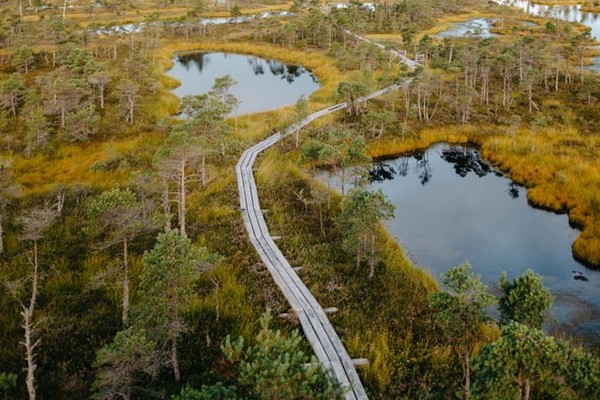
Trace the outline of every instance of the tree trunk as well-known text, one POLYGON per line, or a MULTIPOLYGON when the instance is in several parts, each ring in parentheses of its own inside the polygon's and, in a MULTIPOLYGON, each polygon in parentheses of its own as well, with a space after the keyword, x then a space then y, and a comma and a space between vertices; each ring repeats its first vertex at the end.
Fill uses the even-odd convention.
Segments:
POLYGON ((66 18, 66 12, 67 4, 67 0, 64 0, 63 5, 63 13, 62 15, 64 21, 66 18))
POLYGON ((32 291, 29 306, 23 308, 22 314, 24 321, 23 327, 25 331, 24 340, 26 351, 27 371, 26 384, 28 392, 29 400, 35 400, 36 396, 35 383, 35 378, 34 373, 36 369, 34 349, 39 343, 39 341, 33 341, 34 329, 35 329, 33 321, 36 302, 38 289, 39 270, 38 253, 38 245, 37 240, 34 240, 34 257, 33 264, 34 270, 32 280, 32 291))
POLYGON ((201 160, 201 183, 203 187, 204 185, 205 187, 207 178, 206 175, 206 165, 205 160, 206 156, 207 155, 203 154, 201 160))
POLYGON ((179 174, 180 172, 179 193, 179 226, 180 232, 182 236, 187 236, 185 227, 186 223, 185 219, 186 205, 185 203, 186 199, 185 165, 185 161, 182 161, 181 164, 179 174))
POLYGON ((122 322, 125 327, 128 323, 129 299, 129 276, 128 253, 128 239, 124 237, 123 242, 123 261, 124 265, 123 288, 122 311, 122 322))
POLYGON ((216 321, 219 321, 220 317, 220 313, 219 290, 219 282, 216 278, 215 280, 214 278, 213 283, 215 286, 215 305, 216 321))
POLYGON ((162 204, 165 220, 165 231, 167 232, 171 230, 171 217, 169 201, 169 186, 167 178, 163 177, 163 187, 162 204))
POLYGON ((64 104, 64 102, 61 108, 61 122, 60 124, 61 128, 65 128, 66 124, 66 108, 64 104))
POLYGON ((471 376, 470 365, 470 357, 468 353, 468 351, 466 355, 465 353, 465 370, 464 374, 465 378, 464 387, 464 391, 465 399, 470 399, 471 376))
POLYGON ((103 85, 99 85, 99 89, 100 103, 100 108, 103 109, 104 109, 104 96, 105 86, 103 85))
POLYGON ((376 262, 375 254, 373 253, 375 250, 375 235, 373 232, 368 236, 370 236, 369 263, 370 270, 368 278, 371 279, 374 277, 376 262))
POLYGON ((3 215, 0 214, 0 254, 2 254, 4 250, 3 233, 3 227, 2 222, 3 215))
POLYGON ((16 116, 17 112, 16 111, 16 107, 17 103, 16 96, 11 93, 9 94, 10 98, 10 101, 11 109, 13 116, 16 116))
POLYGON ((177 383, 181 379, 177 353, 177 341, 175 336, 172 336, 171 339, 171 361, 172 363, 175 380, 177 383))
POLYGON ((26 384, 28 392, 28 396, 29 400, 36 400, 35 380, 34 373, 37 366, 36 366, 34 358, 34 351, 35 343, 33 343, 33 316, 31 308, 24 308, 21 314, 22 314, 24 321, 23 327, 25 331, 24 339, 26 340, 23 343, 26 348, 27 374, 26 379, 26 384))
POLYGON ((324 236, 325 236, 324 226, 323 219, 323 213, 322 206, 319 202, 319 217, 320 231, 323 237, 324 236))
POLYGON ((524 392, 523 387, 524 383, 521 370, 519 370, 518 377, 518 398, 519 400, 523 400, 523 396, 524 392))

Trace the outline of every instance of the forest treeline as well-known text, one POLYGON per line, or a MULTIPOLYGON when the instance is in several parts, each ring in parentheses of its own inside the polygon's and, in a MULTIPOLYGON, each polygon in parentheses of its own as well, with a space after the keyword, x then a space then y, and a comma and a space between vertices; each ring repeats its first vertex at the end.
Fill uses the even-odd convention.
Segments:
MULTIPOLYGON (((255 139, 300 120, 313 108, 339 101, 348 101, 348 113, 289 139, 259 162, 257 175, 270 229, 285 232, 281 247, 293 265, 304 266, 302 277, 321 303, 341 308, 331 319, 353 357, 368 357, 370 365, 359 372, 372 398, 598 398, 598 361, 591 353, 545 334, 540 328, 551 302, 538 277, 529 274, 513 282, 500 279, 500 329, 485 312, 492 299, 466 265, 454 268, 445 276, 447 291, 440 291, 430 275, 412 266, 377 222, 393 213, 383 197, 354 188, 341 196, 310 180, 305 170, 322 166, 332 172, 351 165, 366 172, 372 154, 413 149, 452 137, 481 144, 487 157, 522 183, 531 184, 530 199, 540 206, 570 213, 571 221, 584 230, 573 246, 577 256, 590 264, 600 265, 600 199, 593 189, 599 185, 597 120, 600 80, 584 68, 595 42, 580 26, 538 19, 533 27, 515 14, 483 1, 405 0, 380 4, 372 11, 357 4, 335 9, 315 1, 278 4, 189 1, 100 1, 50 2, 6 0, 0 3, 0 308, 0 386, 7 398, 170 398, 191 399, 336 398, 344 392, 311 361, 309 345, 296 333, 297 322, 271 318, 289 309, 246 239, 238 208, 234 166, 241 151, 255 139), (175 50, 232 46, 248 53, 304 54, 322 67, 323 89, 310 99, 300 99, 295 107, 254 116, 226 117, 236 105, 231 77, 218 78, 210 93, 178 99, 169 91, 176 83, 163 74, 175 50), (502 35, 492 38, 481 35, 441 40, 426 32, 449 16, 474 11, 499 15, 492 29, 502 35), (422 68, 410 72, 384 50, 345 33, 341 28, 372 35, 425 60, 422 68), (251 19, 244 23, 206 24, 204 18, 252 15, 273 9, 291 11, 292 15, 251 19), (358 98, 382 86, 411 80, 402 90, 367 104, 358 98), (522 302, 542 308, 534 322, 520 315, 522 302), (531 300, 521 293, 522 288, 537 288, 531 300), (179 111, 188 118, 171 118, 179 111)), ((347 187, 360 186, 361 176, 347 176, 347 187)))

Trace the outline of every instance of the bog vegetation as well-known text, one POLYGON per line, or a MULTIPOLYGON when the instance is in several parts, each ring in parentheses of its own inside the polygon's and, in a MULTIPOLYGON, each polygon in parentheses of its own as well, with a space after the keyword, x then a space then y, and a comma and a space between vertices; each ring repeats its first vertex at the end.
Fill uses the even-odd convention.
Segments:
POLYGON ((369 358, 370 364, 359 371, 371 398, 599 398, 600 366, 593 346, 546 335, 542 329, 552 300, 539 277, 531 271, 511 282, 500 276, 500 298, 492 297, 466 264, 448 269, 442 291, 431 275, 413 266, 378 221, 394 213, 384 196, 361 189, 371 157, 418 149, 439 141, 477 143, 486 158, 527 188, 531 203, 569 215, 570 221, 582 231, 572 247, 578 260, 600 267, 600 128, 596 116, 600 109, 600 78, 585 68, 596 46, 588 31, 579 25, 528 17, 484 0, 402 0, 370 6, 333 6, 318 1, 206 2, 200 0, 74 1, 0 0, 0 385, 6 398, 126 398, 230 399, 305 398, 338 398, 344 391, 314 364, 310 347, 297 332, 297 321, 272 318, 289 308, 248 241, 238 208, 234 166, 243 148, 305 117, 309 112, 344 101, 348 111, 318 121, 260 157, 255 173, 271 234, 284 237, 279 246, 322 305, 340 308, 331 319, 352 356, 369 358), (178 99, 169 91, 178 84, 164 74, 176 51, 215 50, 267 56, 310 68, 323 84, 320 90, 289 108, 228 119, 236 104, 230 77, 219 78, 209 93, 178 99), (495 16, 493 39, 479 35, 441 40, 433 35, 442 25, 471 14, 495 16), (411 71, 386 51, 345 33, 342 28, 371 37, 421 60, 421 67, 411 71), (311 169, 324 168, 333 173, 351 166, 353 174, 343 175, 342 194, 311 178, 311 169), (274 10, 294 13, 222 24, 205 22, 207 18, 250 16, 274 10), (367 103, 359 98, 383 86, 406 82, 401 89, 367 103), (487 312, 496 301, 500 305, 497 323, 487 312))

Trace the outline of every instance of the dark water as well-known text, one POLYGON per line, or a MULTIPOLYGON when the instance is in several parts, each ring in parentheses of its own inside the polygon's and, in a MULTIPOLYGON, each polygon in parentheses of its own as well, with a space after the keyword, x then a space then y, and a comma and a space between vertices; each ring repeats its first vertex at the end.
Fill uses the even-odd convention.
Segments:
POLYGON ((536 209, 527 204, 526 191, 482 161, 476 149, 439 144, 422 153, 376 162, 373 174, 372 189, 382 189, 396 207, 396 217, 386 223, 390 231, 397 238, 408 255, 415 263, 433 272, 438 278, 452 266, 469 261, 473 269, 493 291, 497 290, 498 276, 505 270, 510 278, 517 277, 530 268, 539 274, 555 296, 555 304, 552 311, 558 322, 548 327, 552 331, 558 327, 574 336, 597 342, 596 334, 600 328, 600 272, 587 269, 572 258, 571 245, 579 232, 569 227, 567 216, 536 209))
POLYGON ((180 97, 189 94, 201 94, 209 91, 212 87, 216 78, 229 74, 238 83, 231 88, 231 93, 241 102, 238 108, 232 114, 237 115, 273 109, 295 103, 301 95, 307 97, 320 87, 318 81, 311 73, 301 66, 285 64, 279 61, 244 55, 225 53, 197 53, 176 56, 174 60, 175 66, 166 73, 179 80, 182 84, 173 91, 180 97))

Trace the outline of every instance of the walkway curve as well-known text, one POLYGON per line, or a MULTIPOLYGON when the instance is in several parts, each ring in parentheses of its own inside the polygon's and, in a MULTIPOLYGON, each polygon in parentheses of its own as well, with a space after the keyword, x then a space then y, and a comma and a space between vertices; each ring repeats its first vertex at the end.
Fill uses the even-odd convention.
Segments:
MULTIPOLYGON (((236 165, 236 170, 242 215, 250 239, 276 283, 285 296, 299 320, 305 335, 309 341, 319 361, 326 370, 330 371, 340 384, 349 389, 345 396, 346 400, 366 400, 368 397, 355 369, 352 360, 327 317, 323 309, 298 276, 275 243, 269 232, 260 206, 256 184, 253 173, 253 165, 259 154, 285 137, 295 132, 316 119, 347 107, 347 103, 341 103, 316 112, 281 132, 276 133, 245 151, 236 165)), ((403 86, 395 84, 364 97, 364 101, 398 89, 403 86)))

